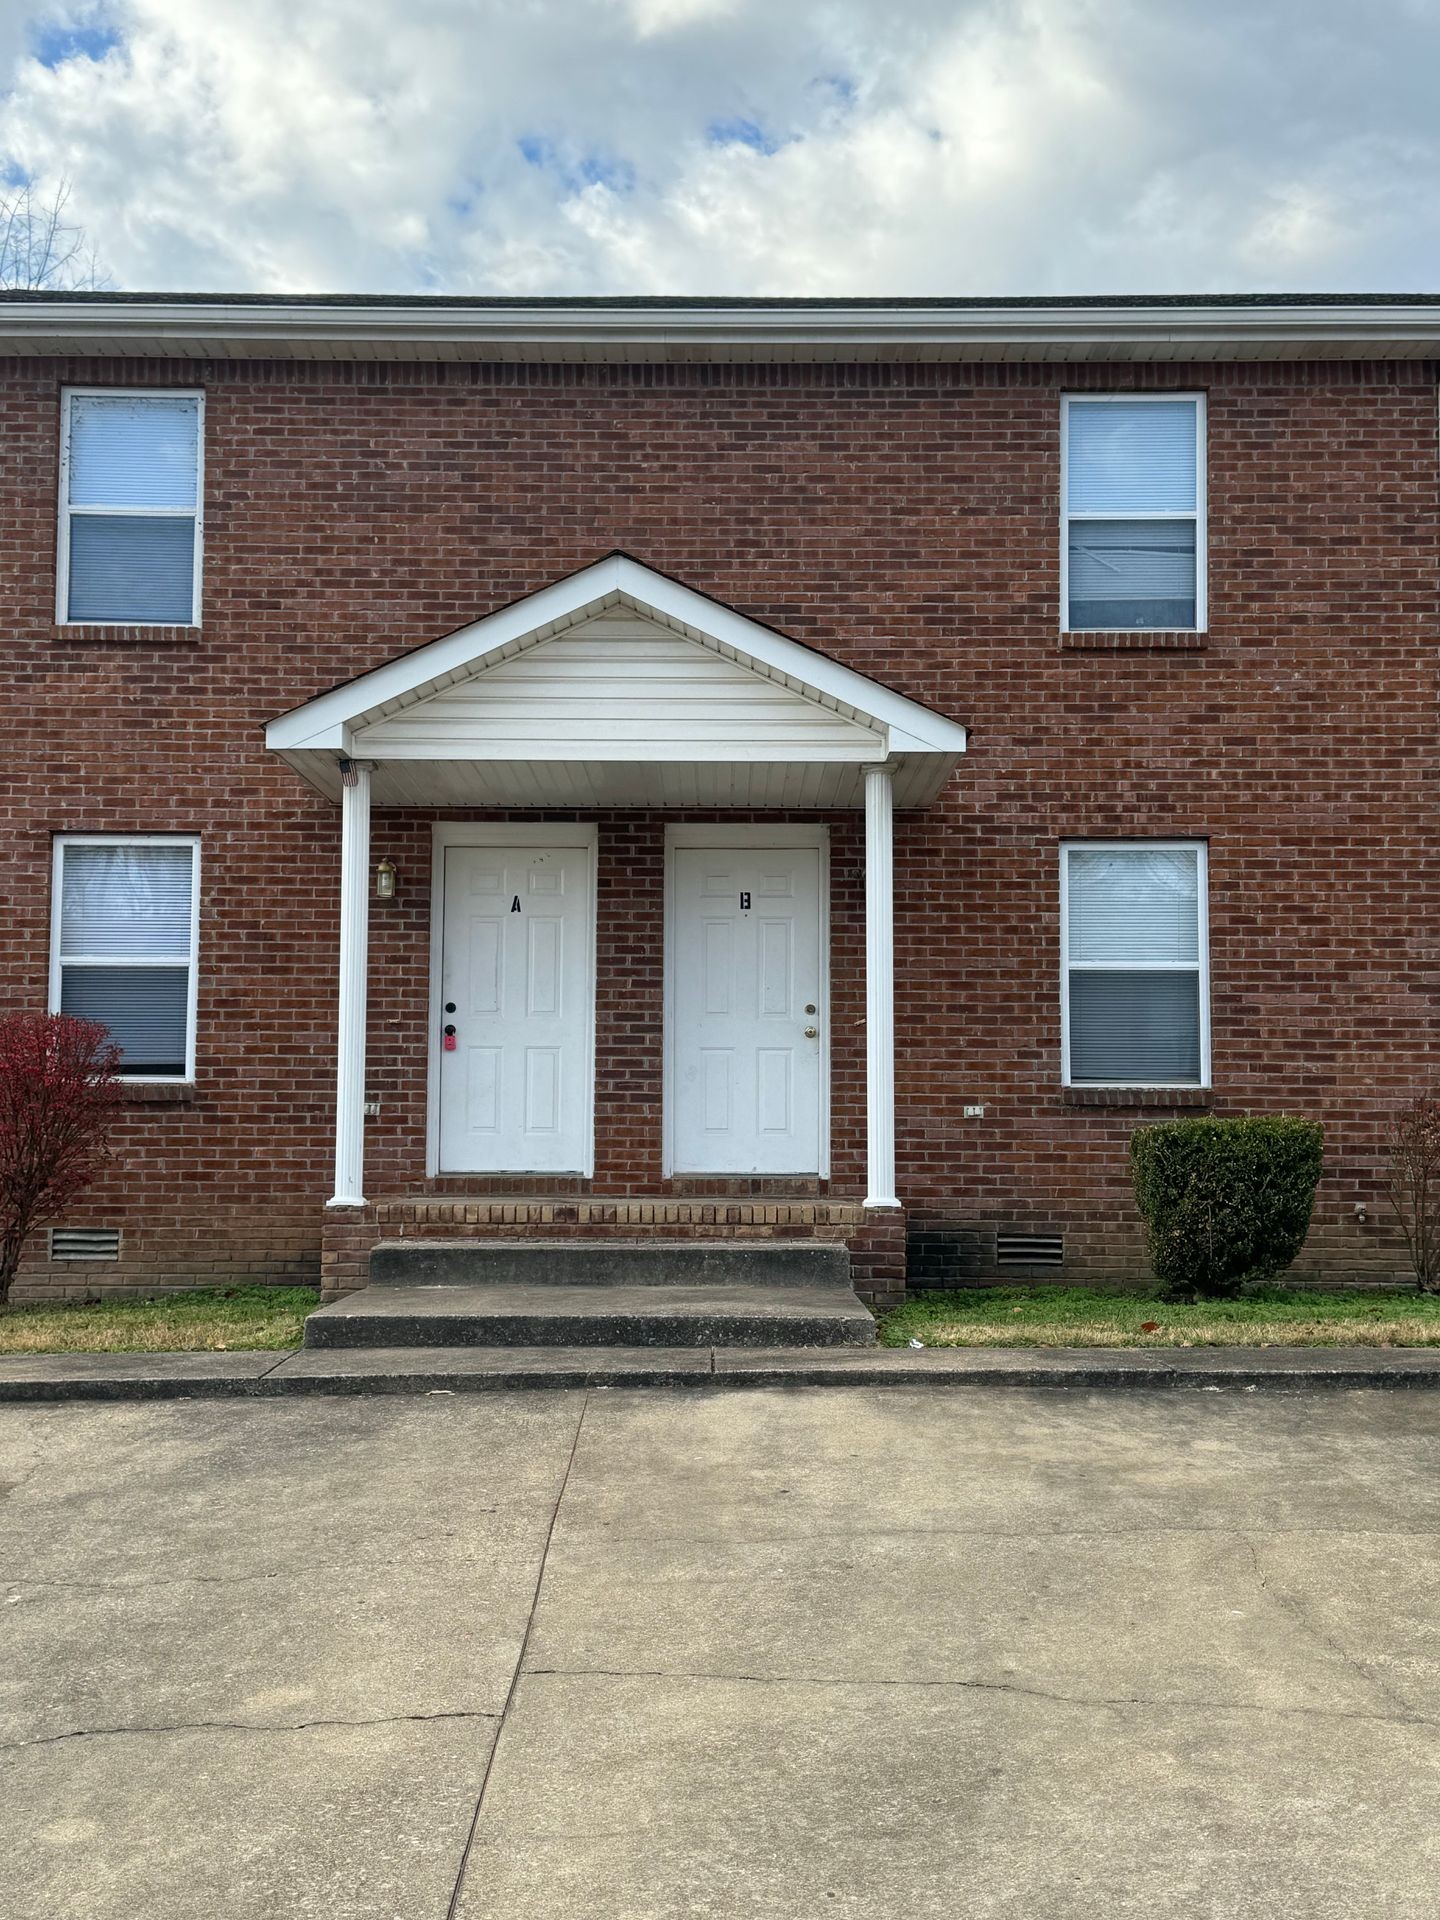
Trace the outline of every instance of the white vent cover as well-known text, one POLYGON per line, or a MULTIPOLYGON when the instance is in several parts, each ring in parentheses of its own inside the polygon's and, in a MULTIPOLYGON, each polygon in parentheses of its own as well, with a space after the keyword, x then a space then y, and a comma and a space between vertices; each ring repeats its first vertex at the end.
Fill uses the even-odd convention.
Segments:
POLYGON ((118 1261, 120 1249, 120 1229, 114 1228, 57 1227, 51 1229, 49 1239, 51 1261, 118 1261))
POLYGON ((998 1266, 1059 1266, 1063 1264, 1063 1235, 1053 1232, 1028 1232, 1017 1230, 999 1230, 996 1237, 996 1262, 998 1266))

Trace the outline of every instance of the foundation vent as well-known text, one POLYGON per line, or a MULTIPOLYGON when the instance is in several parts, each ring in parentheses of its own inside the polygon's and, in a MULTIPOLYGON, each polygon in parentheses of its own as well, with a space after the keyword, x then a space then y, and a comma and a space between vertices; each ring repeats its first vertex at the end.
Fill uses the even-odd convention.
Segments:
POLYGON ((1064 1252, 1063 1234, 1052 1232, 1033 1232, 1001 1229, 996 1234, 996 1264, 1000 1267, 1028 1266, 1058 1267, 1063 1264, 1064 1252))
POLYGON ((120 1250, 120 1229, 113 1228, 57 1227, 50 1230, 49 1243, 49 1256, 52 1261, 118 1261, 120 1250))

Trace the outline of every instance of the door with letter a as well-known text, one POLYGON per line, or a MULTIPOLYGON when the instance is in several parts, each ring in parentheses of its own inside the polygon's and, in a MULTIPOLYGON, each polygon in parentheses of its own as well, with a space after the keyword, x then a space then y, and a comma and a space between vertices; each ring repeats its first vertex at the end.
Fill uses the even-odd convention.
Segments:
POLYGON ((443 927, 438 985, 439 1172, 588 1172, 591 1161, 593 900, 590 849, 547 845, 451 846, 444 848, 443 927))
POLYGON ((825 1023, 825 949, 822 925, 822 854, 818 847, 681 847, 673 849, 670 1007, 671 1158, 675 1172, 760 1175, 817 1174, 822 1166, 825 1023))

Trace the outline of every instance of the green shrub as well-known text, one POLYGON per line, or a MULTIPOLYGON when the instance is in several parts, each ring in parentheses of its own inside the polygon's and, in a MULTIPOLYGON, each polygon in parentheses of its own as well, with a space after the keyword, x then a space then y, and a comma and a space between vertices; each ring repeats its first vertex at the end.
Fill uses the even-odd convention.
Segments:
POLYGON ((1323 1130, 1319 1124, 1291 1116, 1257 1116, 1231 1119, 1196 1118, 1141 1127, 1131 1136, 1130 1151, 1136 1200, 1147 1227, 1147 1245, 1153 1272, 1173 1297, 1229 1297, 1246 1283, 1268 1279, 1285 1270, 1297 1256, 1309 1225, 1322 1164, 1323 1130))

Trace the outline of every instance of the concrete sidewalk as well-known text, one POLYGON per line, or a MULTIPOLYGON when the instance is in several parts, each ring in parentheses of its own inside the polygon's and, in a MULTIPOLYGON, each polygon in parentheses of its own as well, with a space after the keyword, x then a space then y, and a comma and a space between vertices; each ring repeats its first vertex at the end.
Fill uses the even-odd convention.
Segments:
POLYGON ((0 1356, 0 1401, 131 1400, 482 1392, 622 1386, 678 1387, 714 1390, 762 1385, 879 1387, 1264 1388, 1440 1388, 1440 1348, 937 1349, 540 1348, 435 1347, 301 1350, 283 1352, 0 1356))
POLYGON ((780 1920, 1012 1920, 1333 1920, 1429 1914, 1439 1869, 1440 1661, 1434 1626, 1440 1531, 1440 1405, 1428 1394, 937 1393, 899 1390, 701 1395, 664 1391, 0 1408, 0 1757, 6 1801, 0 1911, 33 1920, 397 1920, 690 1920, 697 1914, 780 1920))

